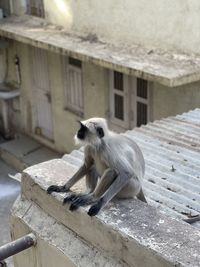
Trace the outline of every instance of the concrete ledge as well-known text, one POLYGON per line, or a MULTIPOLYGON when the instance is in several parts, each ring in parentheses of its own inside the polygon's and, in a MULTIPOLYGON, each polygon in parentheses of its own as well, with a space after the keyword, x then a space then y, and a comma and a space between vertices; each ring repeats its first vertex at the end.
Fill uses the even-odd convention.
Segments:
POLYGON ((88 61, 106 68, 123 72, 127 74, 163 84, 170 87, 178 86, 200 80, 200 57, 196 55, 190 55, 154 50, 136 45, 129 46, 123 45, 118 45, 118 46, 98 40, 93 40, 88 36, 80 36, 81 33, 67 32, 58 26, 49 24, 43 19, 25 15, 19 17, 13 16, 1 20, 0 27, 0 35, 17 41, 31 45, 64 55, 72 56, 84 61, 88 61))
POLYGON ((60 154, 45 147, 45 146, 31 138, 25 135, 21 134, 18 138, 0 144, 0 158, 1 158, 6 162, 11 165, 17 170, 21 172, 23 170, 28 167, 51 159, 60 157, 60 154))
POLYGON ((43 211, 40 208, 30 201, 24 200, 23 201, 19 198, 15 203, 12 212, 11 223, 12 221, 12 229, 11 229, 13 238, 15 239, 25 234, 25 232, 34 232, 37 237, 37 245, 36 247, 23 252, 18 255, 14 259, 16 266, 27 266, 31 267, 42 266, 55 266, 64 267, 79 266, 83 267, 94 266, 105 266, 110 267, 114 266, 119 267, 128 266, 124 263, 121 263, 109 256, 105 253, 89 245, 68 229, 59 223, 43 211))
MULTIPOLYGON (((185 266, 190 267, 200 266, 200 231, 181 221, 171 218, 166 214, 162 214, 152 207, 136 200, 123 201, 112 203, 97 216, 93 218, 89 217, 84 208, 72 213, 69 211, 67 206, 62 206, 61 202, 64 196, 63 194, 56 194, 50 195, 46 194, 46 188, 52 184, 63 184, 76 170, 76 168, 62 160, 58 159, 39 164, 24 170, 22 177, 22 196, 29 201, 32 201, 38 205, 48 214, 55 218, 58 223, 61 223, 92 245, 100 248, 112 257, 125 262, 128 266, 164 266, 185 266)), ((82 190, 82 185, 75 188, 77 190, 82 190)))

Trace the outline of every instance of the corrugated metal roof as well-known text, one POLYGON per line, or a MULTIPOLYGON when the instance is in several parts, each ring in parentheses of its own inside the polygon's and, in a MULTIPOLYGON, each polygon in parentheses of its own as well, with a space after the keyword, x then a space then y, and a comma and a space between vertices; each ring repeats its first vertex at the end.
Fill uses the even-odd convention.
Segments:
MULTIPOLYGON (((145 126, 128 131, 125 134, 136 141, 142 150, 146 164, 146 171, 144 181, 144 188, 147 198, 149 204, 173 216, 181 218, 187 218, 191 215, 195 215, 200 213, 200 109, 195 109, 193 111, 151 123, 150 123, 145 126)), ((70 155, 64 155, 65 159, 75 165, 80 165, 83 154, 81 151, 74 150, 70 155)), ((200 222, 193 224, 200 228, 200 222)))

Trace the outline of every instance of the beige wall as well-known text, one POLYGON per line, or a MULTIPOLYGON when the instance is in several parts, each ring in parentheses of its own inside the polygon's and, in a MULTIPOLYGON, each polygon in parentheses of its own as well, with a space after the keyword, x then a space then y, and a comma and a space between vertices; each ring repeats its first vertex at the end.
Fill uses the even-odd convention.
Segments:
POLYGON ((105 90, 105 84, 104 69, 100 67, 87 63, 83 63, 82 69, 83 71, 83 78, 84 100, 84 118, 78 116, 72 112, 64 109, 63 90, 63 73, 61 61, 62 57, 58 55, 53 53, 49 53, 50 67, 50 79, 52 98, 53 123, 54 125, 54 136, 57 149, 61 152, 70 151, 74 148, 74 143, 73 139, 78 125, 76 120, 80 120, 94 116, 105 116, 106 103, 105 90))
MULTIPOLYGON (((76 120, 80 120, 94 116, 103 116, 104 118, 107 108, 107 103, 106 90, 108 89, 106 75, 106 70, 101 67, 85 62, 82 64, 83 76, 84 102, 84 117, 80 117, 71 111, 64 109, 63 76, 63 71, 61 62, 62 60, 62 56, 54 53, 48 52, 49 75, 50 83, 50 89, 52 100, 52 111, 54 134, 54 143, 51 142, 43 138, 38 139, 52 148, 62 152, 70 151, 75 148, 73 139, 78 125, 76 120)), ((15 104, 20 106, 20 115, 16 113, 16 119, 18 122, 18 127, 24 132, 32 134, 32 107, 31 109, 32 101, 32 78, 30 64, 30 46, 16 42, 12 44, 9 50, 9 68, 7 81, 16 84, 16 77, 14 61, 14 57, 17 53, 20 59, 20 63, 22 82, 20 87, 21 97, 20 102, 15 104)), ((37 138, 39 136, 33 136, 37 138)))
POLYGON ((88 34, 91 33, 96 34, 101 38, 114 42, 130 44, 135 43, 150 47, 156 47, 166 49, 178 49, 189 52, 200 53, 200 33, 199 29, 200 21, 200 0, 139 0, 141 1, 133 0, 100 0, 78 0, 74 1, 70 0, 44 0, 46 12, 46 18, 51 22, 62 25, 66 28, 88 34))
POLYGON ((152 101, 153 101, 153 109, 152 111, 154 120, 159 119, 170 116, 183 113, 193 109, 198 108, 200 107, 200 82, 195 82, 197 83, 194 83, 179 87, 169 88, 159 84, 155 83, 154 86, 152 101))
MULTIPOLYGON (((88 62, 83 62, 82 66, 83 76, 84 102, 84 117, 80 117, 72 112, 64 109, 63 88, 63 71, 61 62, 62 56, 54 53, 48 52, 49 75, 50 83, 50 88, 52 99, 52 111, 54 134, 54 143, 51 142, 43 138, 39 138, 43 143, 61 152, 69 152, 75 148, 73 138, 78 125, 76 120, 81 120, 89 117, 98 116, 107 117, 109 104, 108 98, 109 94, 108 70, 88 62)), ((172 88, 168 88, 159 84, 154 83, 152 87, 152 120, 158 119, 182 113, 200 106, 200 83, 195 83, 180 87, 172 88)), ((16 79, 15 68, 13 59, 16 54, 19 56, 21 69, 22 81, 20 89, 21 91, 21 101, 17 104, 20 105, 21 113, 17 112, 15 115, 18 123, 18 127, 23 131, 30 134, 32 133, 32 111, 31 107, 32 99, 32 91, 30 61, 29 55, 30 51, 30 46, 15 42, 10 46, 9 53, 9 62, 8 79, 6 80, 16 84, 16 79)))

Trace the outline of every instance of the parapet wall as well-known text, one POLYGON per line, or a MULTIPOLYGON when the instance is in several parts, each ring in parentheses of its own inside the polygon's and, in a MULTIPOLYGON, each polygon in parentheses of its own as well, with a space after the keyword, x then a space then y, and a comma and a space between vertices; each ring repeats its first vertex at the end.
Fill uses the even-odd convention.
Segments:
MULTIPOLYGON (((122 2, 118 0, 104 0, 100 1, 96 0, 78 0, 74 1, 64 0, 55 1, 49 0, 44 0, 45 13, 45 17, 47 21, 63 26, 66 30, 72 30, 95 36, 112 43, 125 43, 129 45, 136 44, 149 47, 161 48, 167 50, 171 50, 175 49, 190 53, 200 53, 199 40, 200 42, 199 28, 200 18, 199 14, 200 4, 199 0, 173 0, 144 0, 140 1, 132 0, 125 0, 122 2)), ((26 1, 22 0, 13 0, 13 10, 14 14, 20 15, 26 12, 26 1)))
MULTIPOLYGON (((63 184, 76 171, 76 167, 61 159, 57 159, 39 164, 24 170, 22 177, 22 189, 21 196, 16 202, 13 208, 12 215, 12 238, 15 239, 29 232, 34 232, 38 239, 37 246, 15 256, 15 266, 25 267, 60 266, 132 266, 136 267, 151 266, 157 267, 182 266, 192 267, 199 266, 200 262, 200 231, 189 225, 177 219, 172 218, 166 214, 161 213, 154 208, 137 200, 116 201, 111 203, 95 217, 89 217, 84 207, 75 212, 70 212, 67 205, 63 207, 62 202, 64 194, 56 194, 48 195, 46 192, 47 187, 52 184, 63 184)), ((83 185, 79 184, 74 190, 83 190, 83 185)))

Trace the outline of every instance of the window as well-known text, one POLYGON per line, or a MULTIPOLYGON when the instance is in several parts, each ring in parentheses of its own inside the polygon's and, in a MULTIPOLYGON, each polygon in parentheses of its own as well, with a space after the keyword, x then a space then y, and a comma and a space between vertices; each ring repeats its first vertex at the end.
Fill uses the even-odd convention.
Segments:
POLYGON ((138 127, 142 125, 147 124, 148 120, 148 84, 147 80, 142 79, 138 78, 137 77, 136 85, 136 89, 137 93, 136 96, 137 114, 137 125, 138 127))
POLYGON ((69 109, 79 114, 80 115, 82 115, 83 111, 83 96, 82 75, 82 63, 80 60, 70 57, 69 58, 65 57, 64 58, 64 105, 66 109, 69 109))
POLYGON ((127 76, 121 73, 116 71, 112 71, 111 74, 111 90, 110 94, 111 102, 111 118, 114 123, 122 126, 126 128, 128 120, 127 115, 128 111, 127 110, 127 76))
POLYGON ((0 0, 0 8, 3 9, 3 17, 8 17, 9 16, 11 12, 10 11, 10 1, 6 0, 0 0))
POLYGON ((43 0, 27 0, 27 12, 30 16, 31 15, 44 18, 44 5, 43 0))
POLYGON ((122 127, 126 129, 135 127, 136 126, 140 126, 147 123, 149 119, 149 96, 148 81, 143 79, 132 77, 117 71, 111 71, 110 74, 110 116, 111 122, 117 126, 122 127))

